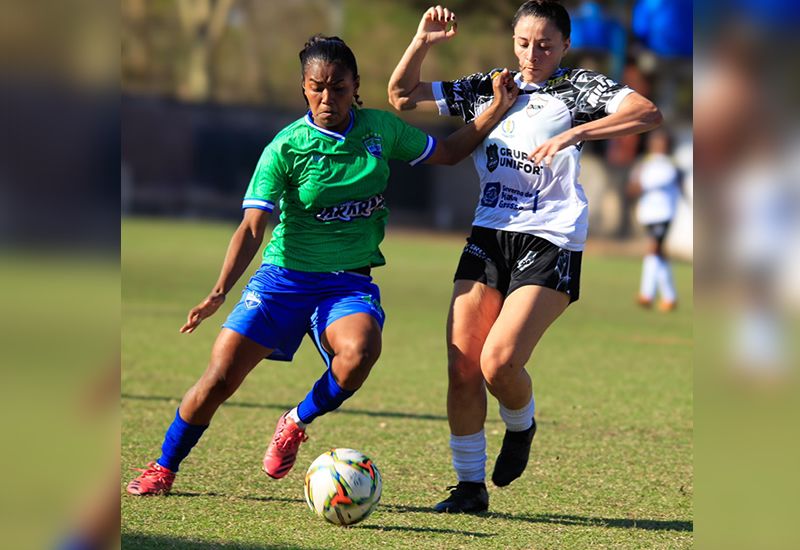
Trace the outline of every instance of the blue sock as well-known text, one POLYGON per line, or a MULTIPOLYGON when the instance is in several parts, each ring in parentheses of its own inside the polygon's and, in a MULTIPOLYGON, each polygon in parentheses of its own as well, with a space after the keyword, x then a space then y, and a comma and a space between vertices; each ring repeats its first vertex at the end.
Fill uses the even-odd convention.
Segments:
POLYGON ((156 461, 159 465, 172 471, 177 472, 180 464, 186 457, 198 441, 208 425, 199 426, 189 424, 180 417, 179 408, 176 412, 175 418, 165 434, 164 442, 162 444, 162 456, 156 461))
POLYGON ((314 385, 312 389, 298 406, 298 416, 303 423, 308 424, 312 422, 315 418, 336 409, 347 399, 355 393, 354 391, 345 390, 339 386, 334 377, 330 367, 325 373, 314 385))

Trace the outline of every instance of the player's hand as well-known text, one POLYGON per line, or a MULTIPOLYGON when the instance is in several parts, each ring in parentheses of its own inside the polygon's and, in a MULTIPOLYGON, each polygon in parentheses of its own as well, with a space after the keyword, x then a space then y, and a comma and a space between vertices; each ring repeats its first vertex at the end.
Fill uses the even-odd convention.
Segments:
POLYGON ((457 32, 457 26, 456 15, 448 9, 438 5, 428 9, 423 15, 417 31, 416 38, 424 40, 426 44, 431 45, 448 40, 455 36, 457 32))
POLYGON ((510 73, 508 69, 504 69, 500 72, 493 76, 492 84, 494 96, 492 104, 503 115, 514 103, 519 93, 519 89, 510 73))
POLYGON ((187 322, 179 329, 180 333, 192 333, 198 325, 205 319, 212 315, 221 307, 225 300, 225 294, 220 294, 212 293, 198 305, 191 309, 187 317, 187 322))
POLYGON ((535 149, 529 154, 529 158, 537 165, 542 164, 546 166, 550 165, 556 153, 570 146, 578 144, 579 139, 575 134, 567 130, 543 143, 535 149))

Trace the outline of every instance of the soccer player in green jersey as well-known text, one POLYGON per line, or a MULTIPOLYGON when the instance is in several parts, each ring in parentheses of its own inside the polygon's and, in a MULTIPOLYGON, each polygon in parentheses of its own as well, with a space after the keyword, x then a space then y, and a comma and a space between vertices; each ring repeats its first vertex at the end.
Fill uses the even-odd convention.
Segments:
POLYGON ((128 492, 137 496, 169 493, 180 464, 202 435, 218 407, 235 392, 246 376, 262 359, 291 360, 305 333, 309 334, 326 363, 327 369, 300 404, 281 416, 263 461, 263 469, 271 478, 284 478, 295 462, 299 446, 307 438, 306 427, 317 417, 336 409, 363 384, 381 351, 381 332, 384 319, 379 290, 370 277, 371 268, 386 264, 378 246, 383 239, 387 213, 383 195, 389 176, 388 159, 399 159, 410 163, 453 164, 465 158, 500 119, 518 94, 507 70, 496 74, 492 103, 475 120, 439 142, 388 112, 359 108, 359 77, 354 54, 340 38, 313 36, 300 53, 303 92, 309 108, 308 114, 283 129, 264 150, 244 197, 244 217, 228 247, 219 278, 208 297, 191 310, 180 332, 192 333, 203 320, 215 314, 260 247, 269 215, 276 203, 280 203, 280 219, 263 254, 263 264, 249 282, 215 342, 207 370, 184 397, 162 443, 162 455, 128 485, 128 492))

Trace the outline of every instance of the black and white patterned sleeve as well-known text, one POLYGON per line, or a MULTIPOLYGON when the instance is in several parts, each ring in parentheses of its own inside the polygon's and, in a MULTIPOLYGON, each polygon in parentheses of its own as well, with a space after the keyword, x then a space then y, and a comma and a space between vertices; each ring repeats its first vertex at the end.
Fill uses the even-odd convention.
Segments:
POLYGON ((577 70, 570 80, 577 91, 576 104, 576 110, 580 118, 586 121, 595 120, 616 112, 625 97, 634 91, 627 86, 619 83, 597 72, 585 70, 577 70))
POLYGON ((451 116, 459 116, 467 123, 471 122, 477 116, 476 111, 478 106, 484 102, 488 94, 489 99, 493 96, 492 77, 494 71, 487 73, 477 73, 452 81, 438 81, 432 83, 433 93, 440 115, 451 116))

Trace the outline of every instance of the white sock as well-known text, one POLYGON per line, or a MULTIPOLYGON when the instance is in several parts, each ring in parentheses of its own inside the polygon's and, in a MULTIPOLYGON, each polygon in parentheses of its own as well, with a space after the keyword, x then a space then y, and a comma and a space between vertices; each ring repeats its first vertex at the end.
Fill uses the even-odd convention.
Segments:
POLYGON ((456 472, 458 481, 477 482, 483 482, 485 479, 486 451, 486 440, 484 430, 474 434, 462 436, 450 435, 450 446, 452 454, 452 460, 453 466, 456 472))
POLYGON ((520 409, 514 410, 509 409, 500 404, 499 409, 500 415, 504 422, 508 431, 517 432, 525 431, 531 427, 534 414, 535 406, 533 395, 532 395, 529 404, 520 409))
POLYGON ((298 413, 298 408, 294 407, 287 413, 287 417, 294 421, 301 429, 306 429, 306 424, 302 422, 299 418, 298 413))
POLYGON ((657 272, 659 267, 657 255, 649 254, 644 257, 643 261, 642 274, 640 286, 640 296, 648 299, 653 300, 655 296, 657 284, 657 272))
POLYGON ((675 302, 677 298, 673 280, 671 267, 664 257, 656 257, 658 262, 657 277, 659 292, 663 301, 668 302, 675 302))

